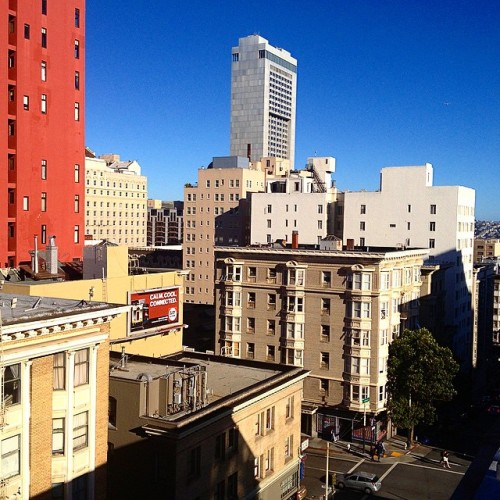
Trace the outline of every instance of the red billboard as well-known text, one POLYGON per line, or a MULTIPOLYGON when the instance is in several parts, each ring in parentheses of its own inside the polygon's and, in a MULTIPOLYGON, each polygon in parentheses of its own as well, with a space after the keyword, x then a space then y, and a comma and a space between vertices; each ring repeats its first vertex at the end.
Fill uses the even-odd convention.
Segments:
POLYGON ((164 288, 160 289, 152 289, 139 292, 130 293, 130 302, 132 306, 131 319, 131 330, 146 329, 163 325, 177 323, 179 320, 179 288, 164 288))

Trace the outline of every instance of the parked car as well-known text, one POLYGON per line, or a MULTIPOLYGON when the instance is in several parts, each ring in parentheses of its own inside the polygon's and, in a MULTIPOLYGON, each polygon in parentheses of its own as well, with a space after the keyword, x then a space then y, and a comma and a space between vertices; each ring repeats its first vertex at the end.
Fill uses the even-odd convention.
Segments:
POLYGON ((357 471, 350 474, 338 475, 336 486, 340 489, 347 488, 359 489, 367 494, 380 491, 382 485, 377 475, 366 472, 357 471))

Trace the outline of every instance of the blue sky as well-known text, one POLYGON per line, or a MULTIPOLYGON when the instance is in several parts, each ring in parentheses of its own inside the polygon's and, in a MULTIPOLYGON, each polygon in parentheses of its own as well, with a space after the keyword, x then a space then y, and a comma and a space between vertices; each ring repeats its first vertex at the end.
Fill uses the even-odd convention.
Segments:
POLYGON ((434 185, 462 185, 476 189, 476 218, 500 221, 500 19, 500 2, 493 0, 291 0, 287 1, 235 0, 150 1, 114 0, 100 1, 88 0, 86 24, 86 144, 98 154, 116 152, 124 159, 137 159, 149 179, 149 197, 167 200, 183 198, 183 183, 196 181, 198 168, 209 164, 213 156, 229 155, 231 47, 238 45, 238 39, 257 32, 275 46, 287 49, 298 61, 298 82, 296 136, 296 168, 302 168, 308 156, 334 156, 337 161, 336 183, 341 190, 378 189, 380 168, 387 166, 434 164, 434 185))

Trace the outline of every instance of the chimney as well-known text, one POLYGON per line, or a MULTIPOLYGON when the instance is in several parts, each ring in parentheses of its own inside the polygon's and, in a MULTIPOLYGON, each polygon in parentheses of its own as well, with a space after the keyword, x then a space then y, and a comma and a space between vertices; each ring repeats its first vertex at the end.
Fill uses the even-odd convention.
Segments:
POLYGON ((347 239, 347 243, 346 248, 349 252, 350 251, 354 250, 354 239, 347 239))
POLYGON ((47 270, 50 274, 54 275, 58 274, 58 248, 55 244, 55 236, 51 236, 49 242, 49 243, 46 247, 46 254, 47 270))
POLYGON ((292 249, 298 249, 299 247, 299 235, 298 231, 294 230, 296 231, 292 231, 292 249))

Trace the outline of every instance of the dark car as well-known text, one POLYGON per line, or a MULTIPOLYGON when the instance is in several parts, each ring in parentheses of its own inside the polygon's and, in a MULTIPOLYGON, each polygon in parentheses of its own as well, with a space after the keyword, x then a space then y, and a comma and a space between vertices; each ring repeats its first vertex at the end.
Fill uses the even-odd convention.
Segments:
POLYGON ((379 491, 382 485, 377 475, 367 472, 357 471, 350 474, 346 474, 338 476, 336 485, 338 489, 349 488, 357 489, 369 494, 379 491))

